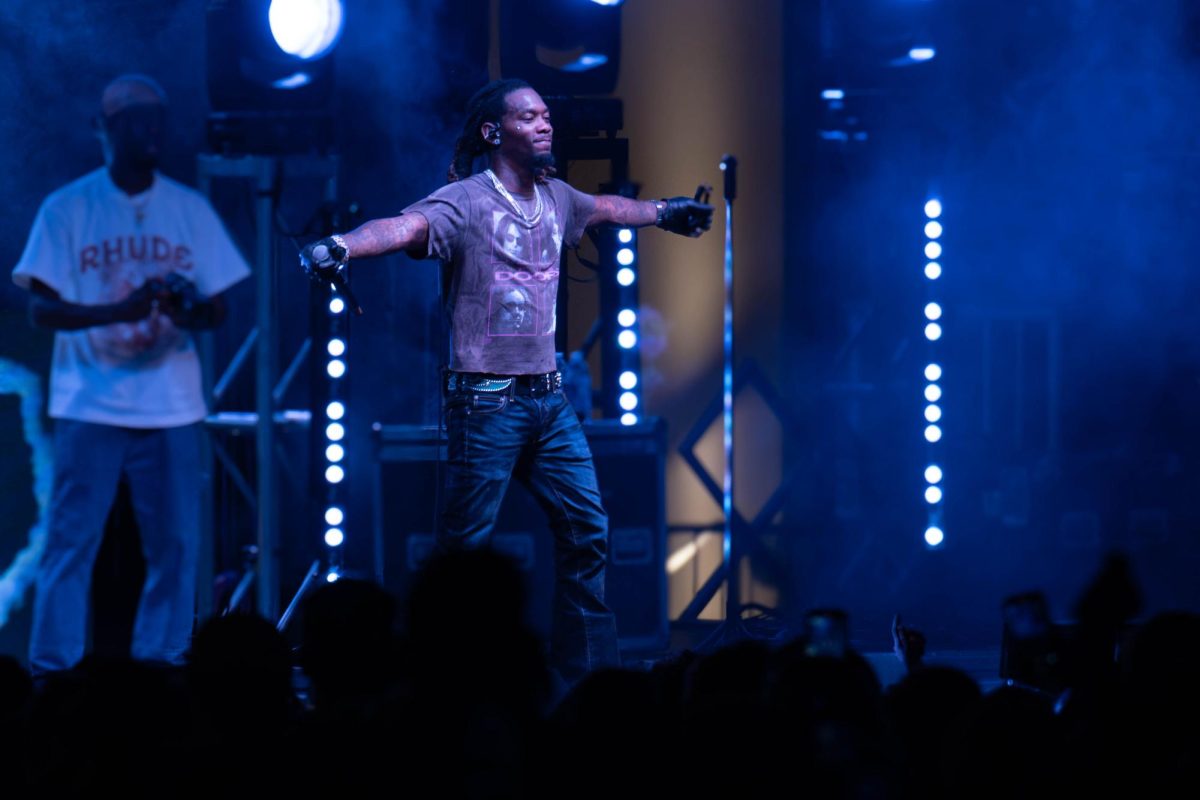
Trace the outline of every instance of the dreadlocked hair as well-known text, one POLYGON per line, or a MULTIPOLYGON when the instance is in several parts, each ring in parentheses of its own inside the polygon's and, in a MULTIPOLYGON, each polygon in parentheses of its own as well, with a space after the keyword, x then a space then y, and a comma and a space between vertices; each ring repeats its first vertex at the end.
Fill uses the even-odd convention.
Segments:
MULTIPOLYGON (((454 153, 447 174, 447 181, 451 183, 471 176, 475 159, 493 151, 498 147, 482 137, 480 130, 485 121, 499 125, 507 110, 506 97, 514 91, 531 87, 525 80, 510 78, 492 81, 476 92, 467 103, 467 114, 463 129, 456 142, 454 153)), ((539 182, 544 182, 556 172, 552 166, 540 168, 534 178, 539 182)))

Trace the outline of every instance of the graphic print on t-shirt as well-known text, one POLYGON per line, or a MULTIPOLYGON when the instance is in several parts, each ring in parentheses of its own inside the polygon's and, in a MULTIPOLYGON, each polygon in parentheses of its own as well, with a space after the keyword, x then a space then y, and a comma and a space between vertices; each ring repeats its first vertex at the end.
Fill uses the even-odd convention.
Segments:
POLYGON ((492 282, 489 289, 488 336, 542 336, 555 333, 555 309, 562 237, 556 214, 551 206, 544 209, 551 236, 545 237, 543 224, 528 228, 506 210, 493 210, 491 222, 492 244, 492 282))
MULTIPOLYGON (((176 245, 163 237, 139 235, 120 236, 84 246, 79 253, 77 261, 82 280, 98 280, 99 303, 114 303, 122 301, 151 278, 162 278, 173 271, 187 274, 193 267, 190 249, 183 245, 176 245)), ((147 317, 133 323, 117 323, 88 329, 87 333, 98 357, 113 364, 153 362, 172 350, 185 344, 185 338, 166 315, 156 310, 147 317)))

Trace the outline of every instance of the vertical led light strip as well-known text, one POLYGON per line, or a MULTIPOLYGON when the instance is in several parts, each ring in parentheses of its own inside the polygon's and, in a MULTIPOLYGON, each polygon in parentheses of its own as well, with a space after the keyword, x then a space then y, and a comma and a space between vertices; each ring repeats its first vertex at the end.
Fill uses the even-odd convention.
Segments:
POLYGON ((328 304, 330 317, 325 352, 327 357, 326 372, 328 379, 328 400, 325 411, 325 465, 326 497, 324 542, 327 548, 326 561, 327 567, 326 580, 333 583, 340 576, 343 565, 345 514, 341 488, 345 475, 346 452, 344 444, 346 408, 344 404, 347 366, 346 303, 341 297, 333 296, 328 304))
POLYGON ((639 422, 641 407, 640 330, 636 264, 637 260, 637 234, 633 229, 622 228, 617 231, 618 248, 616 252, 618 267, 616 274, 618 305, 616 330, 620 367, 618 379, 620 390, 618 401, 621 412, 620 420, 623 425, 633 425, 639 422))
POLYGON ((944 475, 939 456, 943 450, 942 409, 941 405, 943 372, 938 357, 943 331, 943 309, 939 301, 940 291, 943 225, 941 221, 943 210, 940 199, 929 198, 924 207, 926 302, 923 310, 924 326, 928 357, 924 370, 924 434, 927 445, 927 465, 924 472, 925 483, 924 500, 927 506, 927 523, 923 538, 928 548, 940 548, 944 543, 943 517, 944 499, 944 475))

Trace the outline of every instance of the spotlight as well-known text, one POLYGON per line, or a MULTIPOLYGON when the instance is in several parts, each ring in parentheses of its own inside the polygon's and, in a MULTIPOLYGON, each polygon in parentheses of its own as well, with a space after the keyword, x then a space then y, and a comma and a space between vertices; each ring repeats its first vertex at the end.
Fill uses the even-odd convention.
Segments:
POLYGON ((937 363, 930 363, 925 369, 924 374, 926 379, 932 382, 940 380, 942 376, 942 369, 937 363))
POLYGON ((306 61, 322 57, 334 47, 342 32, 342 5, 340 0, 272 0, 268 13, 271 32, 280 49, 286 53, 306 61))
POLYGON ((344 520, 344 512, 340 507, 332 506, 326 509, 324 518, 325 518, 326 523, 332 526, 340 526, 344 520))
POLYGON ((326 481, 332 484, 340 483, 344 478, 345 474, 344 469, 337 464, 328 466, 325 472, 326 481))
POLYGON ((329 57, 342 33, 342 0, 226 0, 207 3, 207 70, 209 97, 214 111, 304 110, 328 101, 332 91, 332 63, 329 57))
POLYGON ((627 411, 632 411, 638 406, 638 398, 636 394, 627 391, 621 394, 619 401, 621 407, 627 411))
POLYGON ((943 492, 938 486, 928 486, 925 491, 925 498, 927 503, 931 505, 935 505, 943 500, 943 492))
POLYGON ((626 287, 631 286, 635 280, 635 274, 633 270, 628 267, 624 267, 618 270, 616 277, 619 284, 626 287))
POLYGON ((617 318, 620 325, 624 327, 630 327, 634 325, 636 321, 636 313, 631 309, 626 308, 620 311, 617 318))
POLYGON ((630 390, 635 388, 638 382, 638 378, 636 373, 632 371, 624 371, 619 378, 619 384, 622 389, 630 390))
POLYGON ((633 232, 629 229, 621 229, 618 234, 618 239, 620 243, 625 244, 631 243, 633 239, 633 232))
POLYGON ((942 390, 937 384, 930 384, 926 386, 924 394, 927 401, 933 403, 939 401, 942 395, 942 390))
POLYGON ((925 214, 930 219, 936 219, 940 217, 942 213, 942 206, 939 200, 935 199, 930 199, 925 205, 925 214))
POLYGON ((342 313, 345 309, 345 302, 339 297, 335 297, 330 300, 329 307, 330 313, 336 315, 342 313))
POLYGON ((927 263, 925 269, 925 274, 928 279, 935 280, 939 278, 942 273, 942 269, 938 263, 930 261, 932 262, 927 263))
POLYGON ((338 420, 342 419, 345 413, 345 409, 342 403, 337 401, 333 401, 328 404, 326 409, 326 413, 329 419, 334 420, 338 420))
POLYGON ((943 229, 941 223, 931 220, 925 226, 924 231, 927 238, 932 239, 939 239, 943 232, 943 229))
POLYGON ((942 336, 942 327, 937 323, 932 323, 932 322, 925 326, 925 336, 931 341, 936 341, 942 336))
POLYGON ((928 483, 933 484, 940 483, 943 477, 942 469, 936 465, 929 465, 925 471, 925 478, 928 483))
POLYGON ((908 55, 911 60, 915 62, 920 62, 932 60, 936 54, 935 48, 926 46, 916 47, 911 48, 908 55))
POLYGON ((638 420, 638 416, 632 412, 623 413, 620 419, 622 425, 629 426, 637 424, 638 420))
POLYGON ((338 547, 344 543, 344 533, 338 528, 334 527, 328 529, 325 533, 324 538, 326 545, 330 547, 338 547))
POLYGON ((345 353, 346 347, 345 341, 339 338, 335 338, 328 341, 327 350, 330 356, 339 357, 345 353))
POLYGON ((344 457, 344 448, 338 444, 330 444, 326 449, 326 458, 328 461, 336 463, 342 461, 344 457))
POLYGON ((928 320, 938 320, 942 315, 942 310, 939 304, 931 302, 925 306, 925 315, 928 320))
POLYGON ((345 430, 342 424, 335 422, 328 425, 326 429, 326 436, 328 440, 335 442, 339 441, 344 438, 345 430))
POLYGON ((934 404, 931 404, 926 407, 924 414, 927 421, 933 423, 940 421, 942 414, 940 407, 934 404))
POLYGON ((637 335, 633 330, 627 329, 626 330, 622 330, 618 336, 618 344, 625 349, 631 349, 637 344, 637 335))
POLYGON ((335 379, 340 378, 346 373, 346 366, 345 362, 339 359, 331 359, 327 366, 327 372, 330 377, 335 379))
POLYGON ((942 246, 937 242, 931 241, 926 244, 924 250, 926 257, 930 259, 939 259, 942 253, 942 246))
POLYGON ((942 437, 942 432, 939 426, 930 423, 925 430, 925 437, 928 442, 935 443, 939 441, 942 437))
POLYGON ((935 526, 929 526, 925 532, 924 537, 927 544, 931 547, 938 547, 944 542, 944 534, 941 529, 935 526))
POLYGON ((631 248, 625 247, 618 250, 617 255, 617 262, 623 266, 629 266, 634 262, 635 258, 634 252, 631 248))

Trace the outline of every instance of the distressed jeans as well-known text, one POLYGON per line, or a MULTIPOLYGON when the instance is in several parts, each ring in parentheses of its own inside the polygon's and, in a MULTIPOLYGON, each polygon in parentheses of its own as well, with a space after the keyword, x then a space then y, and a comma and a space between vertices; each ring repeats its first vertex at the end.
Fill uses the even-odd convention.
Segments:
POLYGON ((561 390, 538 397, 504 393, 486 393, 458 389, 446 397, 448 456, 439 550, 487 547, 510 479, 514 477, 529 490, 547 516, 554 543, 555 563, 554 611, 550 647, 552 664, 566 682, 573 683, 595 668, 619 665, 615 617, 604 601, 609 522, 600 498, 591 454, 581 424, 561 390))
POLYGON ((93 565, 102 541, 106 520, 116 497, 119 479, 126 478, 147 567, 133 634, 132 651, 133 658, 173 663, 181 663, 193 628, 199 531, 199 424, 165 429, 133 429, 61 419, 55 421, 53 487, 47 522, 47 539, 38 572, 30 644, 30 667, 35 674, 72 668, 84 655, 93 565))

